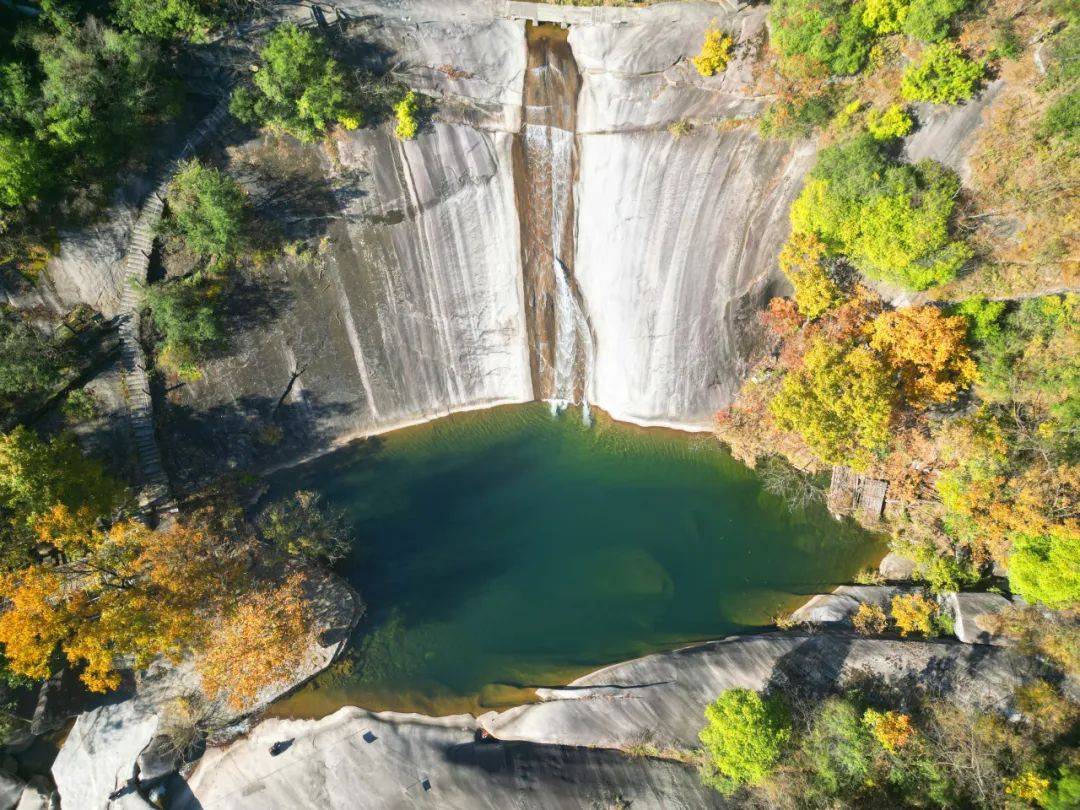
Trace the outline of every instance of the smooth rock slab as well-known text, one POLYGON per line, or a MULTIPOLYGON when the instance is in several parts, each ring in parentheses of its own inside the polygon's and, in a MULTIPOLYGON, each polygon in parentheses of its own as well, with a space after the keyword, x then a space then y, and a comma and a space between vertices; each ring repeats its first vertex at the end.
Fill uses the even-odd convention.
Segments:
POLYGON ((655 745, 691 748, 698 744, 697 735, 704 724, 703 709, 725 689, 738 687, 756 690, 796 685, 802 694, 828 694, 853 677, 872 677, 907 687, 926 685, 962 704, 980 708, 1004 706, 1015 688, 1033 673, 1034 664, 1004 649, 960 644, 956 642, 868 639, 846 634, 777 634, 730 638, 611 666, 586 676, 561 689, 538 689, 541 702, 479 717, 481 724, 498 738, 553 744, 623 748, 649 738, 655 745))
POLYGON ((912 590, 893 586, 854 586, 839 586, 831 594, 820 594, 813 597, 804 605, 793 612, 790 617, 795 622, 824 623, 849 622, 862 603, 877 605, 888 614, 893 597, 912 590))
POLYGON ((425 807, 467 810, 515 808, 588 808, 626 806, 637 808, 693 808, 725 806, 718 795, 702 786, 695 769, 674 762, 626 757, 618 752, 520 743, 476 742, 476 721, 469 715, 435 718, 388 713, 374 714, 348 706, 319 721, 268 720, 260 724, 247 737, 227 747, 208 751, 186 783, 172 790, 172 809, 225 808, 232 810, 350 810, 425 807), (272 743, 291 740, 291 745, 275 758, 268 753, 272 743))
POLYGON ((1004 645, 1010 643, 1007 639, 979 628, 979 618, 992 615, 1012 606, 1011 602, 1001 595, 992 593, 949 593, 942 598, 943 603, 954 619, 954 631, 957 638, 966 643, 1004 645))

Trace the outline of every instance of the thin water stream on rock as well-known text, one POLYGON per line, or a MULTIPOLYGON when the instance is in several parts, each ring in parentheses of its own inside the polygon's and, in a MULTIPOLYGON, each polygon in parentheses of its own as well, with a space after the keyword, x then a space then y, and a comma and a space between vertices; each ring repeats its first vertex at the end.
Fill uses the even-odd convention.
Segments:
POLYGON ((280 715, 323 716, 344 705, 443 714, 505 706, 530 700, 532 687, 564 683, 601 665, 765 625, 777 612, 793 609, 809 595, 845 581, 882 555, 880 540, 849 523, 833 520, 822 505, 797 513, 763 489, 757 474, 735 461, 711 435, 639 428, 613 421, 597 410, 591 428, 572 410, 553 417, 543 402, 462 414, 362 441, 272 479, 273 495, 312 488, 346 511, 356 537, 354 552, 338 568, 361 592, 370 609, 345 660, 274 709, 280 715))

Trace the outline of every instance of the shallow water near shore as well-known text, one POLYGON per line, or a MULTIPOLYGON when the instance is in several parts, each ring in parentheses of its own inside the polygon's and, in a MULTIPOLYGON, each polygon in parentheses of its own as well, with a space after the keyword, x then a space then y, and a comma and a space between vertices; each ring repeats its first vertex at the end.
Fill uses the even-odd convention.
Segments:
POLYGON ((763 489, 756 474, 734 460, 711 435, 632 427, 594 413, 594 424, 586 427, 577 408, 553 416, 547 404, 538 403, 460 414, 357 443, 271 478, 272 496, 311 488, 348 513, 356 538, 353 554, 337 568, 362 593, 369 610, 346 657, 313 682, 271 709, 276 715, 317 718, 344 706, 441 714, 497 708, 529 700, 536 686, 557 685, 606 664, 762 626, 776 613, 794 608, 808 595, 847 580, 885 552, 880 538, 830 516, 822 506, 795 512, 763 489))

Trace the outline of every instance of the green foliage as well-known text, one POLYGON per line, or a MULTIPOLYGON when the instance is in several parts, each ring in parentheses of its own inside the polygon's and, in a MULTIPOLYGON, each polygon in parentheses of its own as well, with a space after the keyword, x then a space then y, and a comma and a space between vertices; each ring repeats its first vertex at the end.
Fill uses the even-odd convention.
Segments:
POLYGON ((1075 89, 1059 98, 1047 109, 1042 125, 1042 134, 1046 137, 1060 137, 1069 141, 1080 140, 1080 89, 1075 89))
POLYGON ((15 208, 26 204, 35 199, 45 183, 49 168, 45 154, 38 142, 30 138, 22 138, 0 131, 0 207, 15 208))
POLYGON ((850 701, 838 698, 829 698, 822 703, 799 747, 799 753, 811 776, 811 784, 815 797, 821 799, 843 797, 859 791, 868 779, 873 765, 873 742, 869 731, 862 721, 858 710, 850 701))
POLYGON ((946 38, 950 32, 953 18, 967 6, 968 0, 912 0, 902 25, 903 30, 907 35, 925 42, 937 42, 946 38))
POLYGON ((259 523, 263 537, 283 553, 332 562, 342 558, 348 553, 352 542, 344 512, 335 509, 324 502, 318 493, 307 491, 298 491, 286 500, 273 504, 261 516, 259 523))
POLYGON ((855 469, 864 469, 876 455, 887 448, 890 436, 889 428, 895 397, 895 389, 890 372, 876 355, 866 347, 818 339, 806 352, 803 366, 785 376, 780 391, 770 403, 770 410, 780 429, 795 431, 820 458, 829 463, 845 464, 855 469))
POLYGON ((953 279, 972 254, 964 243, 950 240, 950 224, 960 183, 954 174, 940 165, 927 160, 916 166, 897 163, 877 140, 868 134, 823 150, 806 186, 791 208, 792 231, 816 234, 832 252, 844 254, 866 276, 921 290, 953 279))
POLYGON ((1053 780, 1049 789, 1042 799, 1041 806, 1046 810, 1072 810, 1080 805, 1080 768, 1069 766, 1063 766, 1059 772, 1057 778, 1053 780))
POLYGON ((237 254, 241 246, 243 228, 246 215, 246 198, 243 190, 235 180, 219 170, 204 166, 196 159, 182 165, 170 185, 168 194, 169 216, 168 224, 183 240, 189 250, 201 256, 216 256, 220 258, 231 258, 237 254))
POLYGON ((780 267, 793 286, 795 300, 801 315, 809 320, 814 320, 843 301, 844 293, 829 271, 825 261, 825 247, 813 234, 793 234, 782 250, 779 259, 780 267))
POLYGON ((791 722, 787 709, 779 698, 772 696, 764 698, 755 692, 744 689, 728 689, 705 710, 707 725, 698 734, 707 754, 702 776, 705 783, 725 793, 731 793, 740 786, 759 784, 768 776, 791 736, 791 722))
POLYGON ((393 107, 397 121, 395 133, 400 140, 409 140, 415 138, 417 133, 419 124, 417 118, 420 107, 419 96, 411 90, 393 107))
POLYGON ((863 24, 879 34, 888 34, 900 31, 908 14, 910 6, 910 0, 865 0, 865 4, 862 17, 863 24))
POLYGON ((776 101, 764 112, 759 122, 759 131, 763 137, 790 140, 809 137, 813 132, 829 123, 835 113, 836 99, 835 94, 827 92, 807 97, 798 97, 776 101))
POLYGON ((877 140, 890 140, 904 137, 912 130, 914 122, 903 106, 899 104, 894 104, 884 110, 876 109, 871 109, 866 116, 866 124, 868 132, 877 140))
POLYGON ((155 326, 163 338, 158 347, 158 361, 161 366, 185 379, 199 378, 198 363, 212 349, 219 345, 225 336, 216 306, 217 290, 213 282, 201 279, 188 279, 152 285, 144 289, 144 305, 149 309, 155 326))
POLYGON ((68 393, 61 408, 64 416, 69 422, 86 422, 98 416, 98 403, 94 395, 89 389, 79 388, 68 393))
POLYGON ((345 77, 337 63, 329 54, 323 41, 311 32, 286 24, 276 28, 269 37, 266 45, 260 53, 261 63, 250 88, 241 88, 233 94, 229 110, 241 121, 252 124, 263 124, 282 129, 305 141, 313 141, 325 133, 332 124, 345 121, 351 126, 357 125, 359 114, 346 100, 348 93, 345 77))
POLYGON ((184 38, 199 42, 204 40, 208 31, 225 21, 218 0, 116 0, 115 9, 116 18, 123 25, 147 36, 162 39, 175 39, 184 38))
POLYGON ((1000 301, 991 301, 981 298, 971 298, 965 300, 955 307, 956 314, 962 315, 967 319, 969 327, 969 337, 974 344, 981 344, 993 340, 1002 333, 999 322, 1006 309, 1005 303, 1000 301))
POLYGON ((975 92, 985 72, 985 64, 968 58, 956 43, 943 42, 926 48, 918 62, 908 66, 903 75, 901 85, 901 94, 905 100, 953 104, 971 97, 975 92))
POLYGON ((1080 601, 1080 532, 1064 527, 1041 535, 1016 534, 1012 539, 1012 550, 1008 563, 1010 587, 1031 603, 1041 603, 1051 608, 1075 607, 1080 601))
POLYGON ((47 392, 57 386, 63 378, 63 371, 70 359, 63 347, 54 340, 43 335, 24 321, 15 312, 5 311, 0 316, 0 400, 7 402, 47 392))
POLYGON ((772 47, 779 53, 783 71, 789 75, 798 76, 845 75, 857 73, 865 64, 873 34, 863 23, 863 6, 861 2, 851 3, 840 0, 778 0, 772 4, 769 14, 772 47))

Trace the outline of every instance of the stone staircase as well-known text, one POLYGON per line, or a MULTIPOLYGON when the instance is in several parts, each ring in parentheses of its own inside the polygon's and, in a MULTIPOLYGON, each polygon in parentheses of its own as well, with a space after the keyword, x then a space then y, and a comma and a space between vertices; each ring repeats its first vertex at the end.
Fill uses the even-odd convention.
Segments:
POLYGON ((161 180, 149 195, 141 210, 132 232, 124 263, 124 288, 120 299, 119 326, 123 380, 130 427, 137 453, 142 487, 140 503, 144 509, 155 514, 166 515, 176 513, 177 507, 163 464, 154 428, 153 407, 145 354, 139 339, 141 322, 141 293, 138 285, 146 283, 155 234, 161 219, 167 188, 182 161, 191 157, 208 136, 215 132, 227 116, 229 99, 227 94, 215 108, 192 132, 180 153, 165 169, 161 180))

